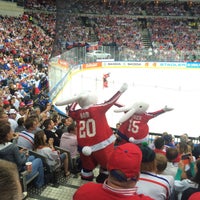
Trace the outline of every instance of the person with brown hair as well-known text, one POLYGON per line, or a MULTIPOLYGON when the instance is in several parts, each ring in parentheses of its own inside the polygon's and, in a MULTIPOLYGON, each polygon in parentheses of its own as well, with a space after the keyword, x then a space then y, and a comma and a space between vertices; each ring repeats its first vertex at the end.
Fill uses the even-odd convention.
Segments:
POLYGON ((43 130, 41 130, 35 133, 34 142, 34 150, 40 154, 41 154, 47 158, 47 162, 51 170, 53 171, 61 166, 61 162, 63 162, 64 166, 65 174, 65 176, 69 177, 70 173, 68 169, 68 157, 67 153, 63 153, 61 154, 56 150, 55 149, 53 144, 53 140, 49 140, 49 143, 46 143, 46 136, 43 130))
POLYGON ((166 156, 160 153, 156 153, 156 162, 157 174, 162 174, 162 172, 166 169, 167 165, 167 160, 166 156))
POLYGON ((4 160, 0 160, 0 187, 1 199, 12 200, 21 200, 23 195, 22 192, 21 184, 20 183, 18 171, 16 166, 14 163, 4 160))
POLYGON ((19 136, 17 144, 20 146, 28 149, 31 150, 33 149, 34 139, 34 132, 36 131, 38 123, 37 119, 31 116, 30 116, 25 120, 24 124, 25 128, 25 130, 19 133, 19 136))
POLYGON ((52 119, 51 118, 47 118, 49 119, 44 120, 43 125, 44 129, 43 129, 46 136, 46 142, 48 143, 51 138, 51 140, 53 139, 54 146, 59 146, 60 144, 60 139, 57 133, 52 131, 54 128, 54 123, 52 119))
POLYGON ((38 172, 39 172, 39 174, 35 180, 35 185, 37 188, 41 188, 44 184, 44 172, 42 160, 40 158, 36 158, 33 156, 29 156, 27 152, 27 149, 19 149, 17 145, 11 142, 11 141, 13 138, 13 132, 8 121, 7 123, 0 121, 0 159, 6 160, 12 162, 16 164, 19 172, 21 172, 25 170, 26 169, 25 164, 27 162, 32 162, 32 171, 26 176, 27 180, 31 178, 38 172))
POLYGON ((177 148, 171 147, 167 148, 166 150, 167 166, 165 170, 164 170, 162 174, 166 175, 170 175, 174 177, 175 177, 178 167, 174 165, 174 161, 176 160, 178 156, 178 152, 177 148))
POLYGON ((68 126, 68 131, 63 133, 60 141, 60 147, 64 149, 67 149, 70 153, 72 158, 77 158, 75 157, 80 156, 79 151, 78 153, 78 149, 77 134, 76 125, 74 122, 68 126))
POLYGON ((165 155, 166 155, 165 146, 165 142, 163 137, 157 137, 156 139, 155 137, 154 144, 154 148, 155 146, 154 151, 155 153, 159 153, 165 155))

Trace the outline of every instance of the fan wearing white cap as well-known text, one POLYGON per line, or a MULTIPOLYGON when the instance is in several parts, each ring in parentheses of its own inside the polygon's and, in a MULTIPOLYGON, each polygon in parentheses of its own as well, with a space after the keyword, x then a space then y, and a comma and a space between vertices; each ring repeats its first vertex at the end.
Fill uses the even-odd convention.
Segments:
POLYGON ((11 128, 14 132, 15 130, 16 129, 18 125, 16 120, 17 112, 15 109, 10 109, 10 111, 8 113, 8 121, 10 122, 11 128))

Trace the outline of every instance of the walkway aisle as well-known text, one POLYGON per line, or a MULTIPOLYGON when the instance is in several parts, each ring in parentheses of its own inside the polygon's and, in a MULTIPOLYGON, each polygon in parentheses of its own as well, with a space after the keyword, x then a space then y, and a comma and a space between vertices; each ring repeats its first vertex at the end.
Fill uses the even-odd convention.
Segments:
MULTIPOLYGON (((87 183, 87 181, 81 180, 80 175, 77 176, 79 177, 75 177, 72 173, 72 176, 71 174, 68 180, 60 174, 58 174, 58 183, 57 183, 54 185, 50 184, 41 189, 37 189, 30 185, 28 188, 28 198, 27 196, 26 200, 72 200, 73 195, 74 193, 77 189, 78 188, 85 183, 87 183)), ((94 171, 95 177, 97 176, 98 172, 99 169, 97 167, 94 171)))

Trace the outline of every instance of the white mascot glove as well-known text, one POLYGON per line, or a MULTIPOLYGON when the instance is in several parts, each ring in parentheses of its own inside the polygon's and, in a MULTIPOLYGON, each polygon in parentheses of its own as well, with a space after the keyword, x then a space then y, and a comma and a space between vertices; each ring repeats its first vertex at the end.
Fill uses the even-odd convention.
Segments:
POLYGON ((173 109, 174 108, 170 108, 166 106, 162 109, 166 112, 168 111, 172 111, 173 109))
POLYGON ((123 93, 124 92, 127 90, 128 86, 128 84, 126 83, 124 83, 119 90, 119 92, 123 93))

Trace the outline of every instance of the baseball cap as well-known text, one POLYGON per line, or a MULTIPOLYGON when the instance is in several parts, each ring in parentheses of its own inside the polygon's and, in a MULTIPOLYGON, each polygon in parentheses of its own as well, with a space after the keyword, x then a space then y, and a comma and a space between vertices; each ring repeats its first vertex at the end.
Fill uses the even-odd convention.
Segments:
POLYGON ((17 114, 16 110, 14 109, 10 109, 9 114, 17 114))
POLYGON ((33 100, 29 100, 26 105, 29 106, 33 106, 33 100))
POLYGON ((127 143, 116 147, 113 151, 108 162, 107 167, 108 171, 117 170, 118 170, 123 173, 126 177, 128 179, 136 178, 137 179, 140 172, 140 168, 142 157, 142 153, 139 147, 136 145, 132 143, 127 143))
POLYGON ((194 193, 190 196, 188 200, 199 200, 200 198, 200 192, 196 192, 194 193))
POLYGON ((9 105, 11 103, 7 100, 4 100, 3 103, 5 105, 9 105))
POLYGON ((25 106, 25 103, 24 102, 20 102, 20 105, 18 106, 23 107, 25 106))

